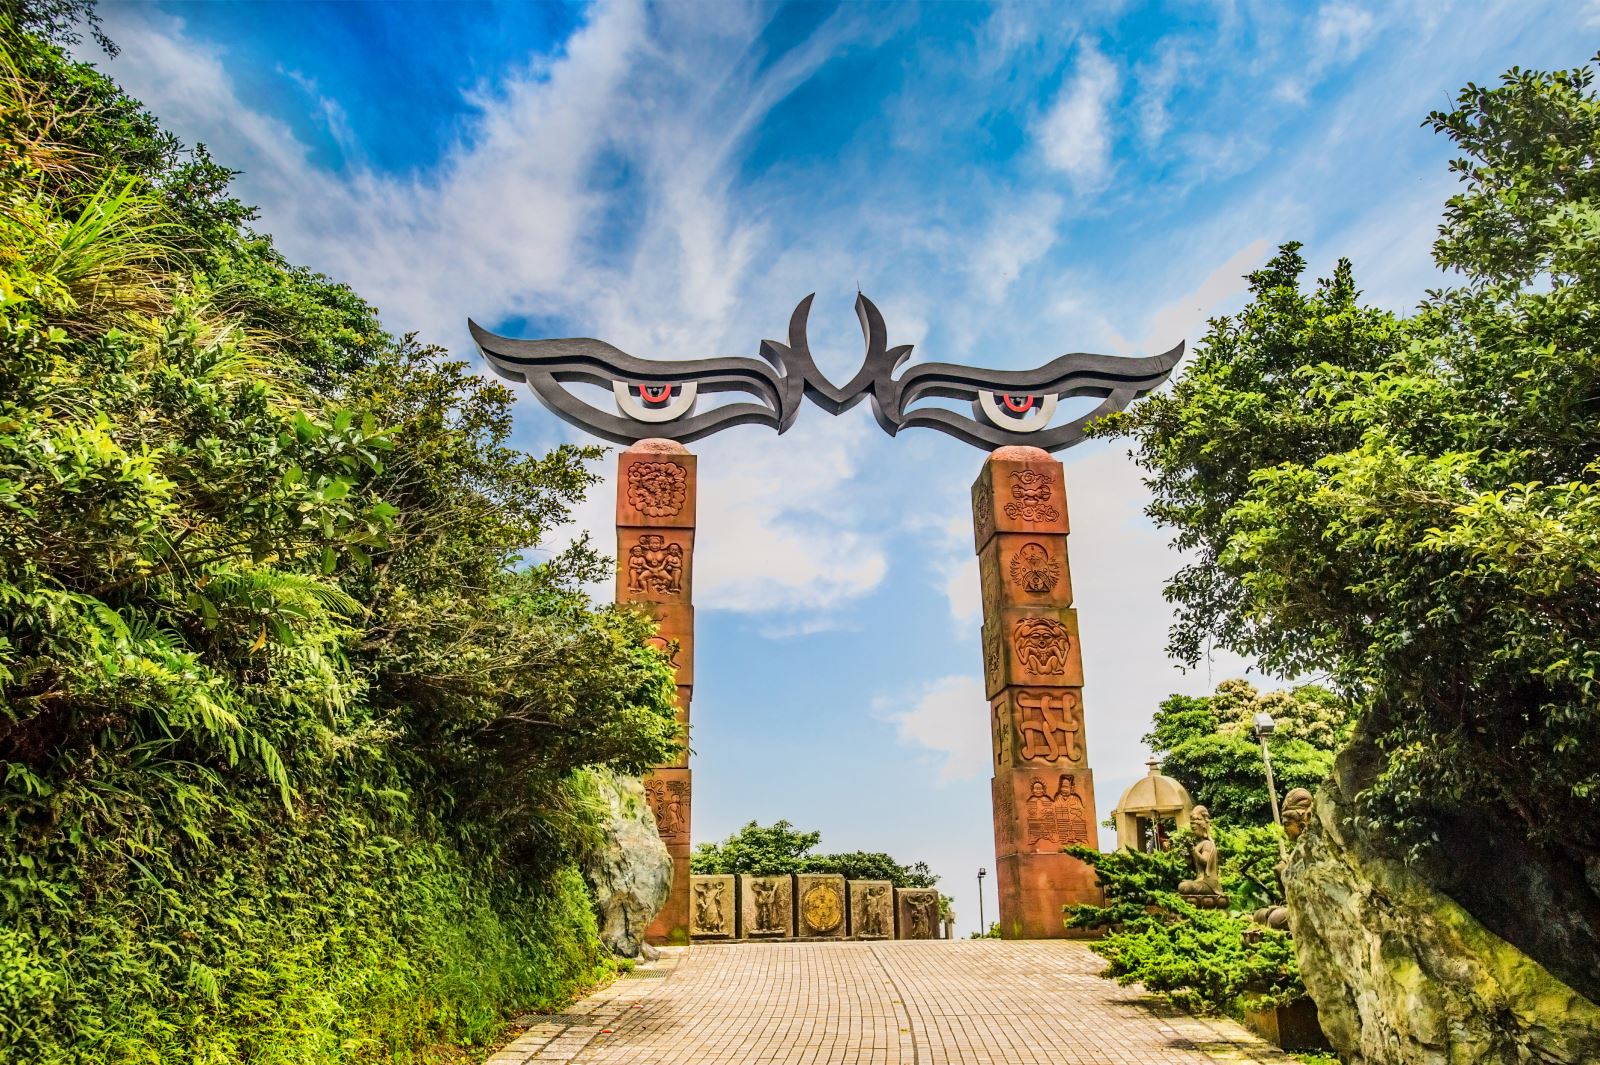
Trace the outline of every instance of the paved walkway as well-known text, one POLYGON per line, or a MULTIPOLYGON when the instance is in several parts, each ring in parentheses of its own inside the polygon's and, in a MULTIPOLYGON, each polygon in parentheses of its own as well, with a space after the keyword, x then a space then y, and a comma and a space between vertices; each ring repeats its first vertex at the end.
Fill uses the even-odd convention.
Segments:
POLYGON ((488 1065, 546 1065, 551 1062, 642 1065, 1086 1065, 1279 1065, 1293 1060, 1231 1022, 1194 1019, 1096 975, 1104 963, 1079 943, 972 941, 712 944, 667 950, 661 961, 640 968, 560 1015, 541 1018, 504 1050, 489 1059, 488 1065))

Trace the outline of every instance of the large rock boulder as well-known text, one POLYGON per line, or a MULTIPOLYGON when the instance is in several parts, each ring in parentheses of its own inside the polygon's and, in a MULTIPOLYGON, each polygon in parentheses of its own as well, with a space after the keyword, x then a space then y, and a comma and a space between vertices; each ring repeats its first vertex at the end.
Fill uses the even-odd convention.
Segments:
POLYGON ((640 779, 600 771, 596 773, 600 794, 609 809, 603 844, 583 859, 582 870, 594 895, 602 942, 615 953, 634 958, 649 950, 642 940, 646 929, 667 900, 672 881, 673 863, 660 837, 640 779))
POLYGON ((1528 843, 1509 825, 1494 825, 1488 817, 1441 812, 1438 821, 1441 843, 1430 856, 1409 861, 1396 845, 1355 818, 1355 798, 1383 767, 1380 754, 1360 741, 1338 759, 1334 775, 1317 796, 1310 826, 1291 855, 1285 875, 1290 916, 1301 972, 1330 1042, 1351 1065, 1469 1065, 1600 1062, 1600 1009, 1594 998, 1600 983, 1600 915, 1582 869, 1528 843))

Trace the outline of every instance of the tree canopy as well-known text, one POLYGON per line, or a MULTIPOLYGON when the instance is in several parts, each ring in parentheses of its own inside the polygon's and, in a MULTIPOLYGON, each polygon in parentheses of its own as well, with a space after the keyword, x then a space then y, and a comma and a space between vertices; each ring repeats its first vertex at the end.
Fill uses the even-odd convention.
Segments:
POLYGON ((897 887, 932 888, 939 879, 924 861, 903 865, 886 853, 860 851, 835 854, 812 854, 821 841, 821 833, 798 831, 788 820, 780 820, 767 827, 752 821, 720 843, 705 842, 698 845, 692 857, 692 869, 695 874, 718 874, 781 875, 795 873, 837 873, 850 879, 891 881, 897 887))
POLYGON ((1269 742, 1279 802, 1291 788, 1315 789, 1329 774, 1336 751, 1348 740, 1353 726, 1352 706, 1331 691, 1312 685, 1261 694, 1245 680, 1222 681, 1212 696, 1173 695, 1163 702, 1154 715, 1152 731, 1143 738, 1162 763, 1162 772, 1183 783, 1197 804, 1206 806, 1214 818, 1240 826, 1269 824, 1272 817, 1260 747, 1252 729, 1256 713, 1269 713, 1277 727, 1269 742))
POLYGON ((1600 868, 1600 826, 1591 815, 1600 775, 1600 686, 1600 354, 1596 344, 1600 294, 1600 115, 1591 66, 1556 72, 1512 70, 1494 87, 1470 85, 1426 122, 1456 144, 1461 191, 1448 201, 1435 250, 1436 263, 1459 279, 1404 316, 1363 305, 1348 261, 1306 290, 1299 246, 1290 242, 1249 279, 1251 302, 1241 313, 1216 319, 1173 389, 1103 423, 1101 431, 1130 436, 1155 498, 1148 513, 1195 556, 1167 589, 1178 610, 1171 647, 1191 663, 1211 638, 1283 676, 1322 674, 1362 708, 1366 730, 1387 754, 1387 769, 1374 790, 1373 813, 1425 844, 1430 803, 1456 803, 1504 813, 1530 836, 1600 868))

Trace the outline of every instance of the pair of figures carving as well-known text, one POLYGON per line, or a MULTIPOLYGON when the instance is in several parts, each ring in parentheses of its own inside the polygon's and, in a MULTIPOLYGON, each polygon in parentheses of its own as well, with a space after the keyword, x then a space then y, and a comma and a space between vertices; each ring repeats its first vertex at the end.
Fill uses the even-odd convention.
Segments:
POLYGON ((1029 845, 1042 850, 1058 850, 1068 844, 1088 844, 1088 818, 1082 797, 1077 793, 1075 776, 1063 773, 1059 776, 1056 793, 1051 795, 1044 780, 1035 778, 1030 785, 1030 795, 1026 802, 1026 821, 1029 845))
POLYGON ((755 897, 756 907, 755 932, 775 932, 784 931, 788 924, 787 919, 780 920, 779 908, 780 880, 774 878, 756 879, 751 884, 755 897))

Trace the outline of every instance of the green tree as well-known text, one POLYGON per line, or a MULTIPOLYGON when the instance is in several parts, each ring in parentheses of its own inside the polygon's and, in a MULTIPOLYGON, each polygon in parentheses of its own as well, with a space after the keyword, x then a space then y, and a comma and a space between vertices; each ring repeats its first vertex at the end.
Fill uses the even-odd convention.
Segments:
POLYGON ((1171 696, 1159 706, 1145 741, 1162 763, 1162 771, 1184 784, 1197 804, 1206 805, 1214 818, 1233 825, 1270 824, 1271 812, 1259 742, 1254 736, 1253 723, 1256 713, 1270 713, 1277 728, 1269 741, 1279 802, 1290 789, 1301 787, 1313 790, 1328 776, 1336 751, 1348 740, 1353 726, 1353 707, 1326 689, 1312 685, 1262 694, 1244 680, 1223 681, 1212 696, 1171 696))
POLYGON ((816 855, 811 852, 820 842, 820 832, 798 832, 786 819, 767 827, 752 821, 720 843, 705 842, 698 845, 690 863, 695 874, 718 874, 781 875, 793 873, 838 873, 849 879, 888 880, 898 887, 933 888, 939 879, 924 861, 903 865, 884 852, 855 852, 816 855))
POLYGON ((641 615, 591 607, 576 589, 603 564, 584 543, 545 566, 520 562, 591 484, 594 450, 565 448, 535 459, 509 449, 511 395, 436 350, 385 333, 375 311, 347 288, 285 263, 226 189, 230 174, 200 151, 186 152, 113 83, 51 44, 83 7, 69 0, 0 8, 0 1059, 59 1065, 83 1061, 305 1062, 408 1061, 428 1042, 490 1040, 508 1011, 555 1006, 610 970, 575 860, 598 830, 588 766, 632 770, 673 753, 673 675, 641 615))
POLYGON ((1150 515, 1197 557, 1167 590, 1178 609, 1172 648, 1190 662, 1211 637, 1284 676, 1322 671, 1363 709, 1363 727, 1385 754, 1388 766, 1372 792, 1372 813, 1425 846, 1441 802, 1509 819, 1579 878, 1600 866, 1600 823, 1591 815, 1600 776, 1600 611, 1600 353, 1595 325, 1600 307, 1600 108, 1589 67, 1555 72, 1512 70, 1494 87, 1470 86, 1427 122, 1454 142, 1462 190, 1449 201, 1435 252, 1437 264, 1461 278, 1404 318, 1361 305, 1349 262, 1306 292, 1298 246, 1290 243, 1249 279, 1252 299, 1243 313, 1215 320, 1175 389, 1110 420, 1101 430, 1131 436, 1154 494, 1150 515))

